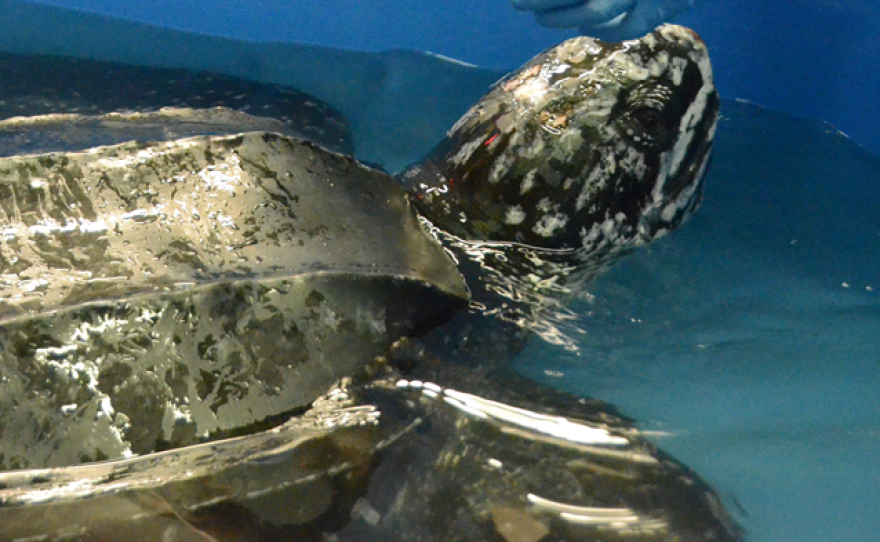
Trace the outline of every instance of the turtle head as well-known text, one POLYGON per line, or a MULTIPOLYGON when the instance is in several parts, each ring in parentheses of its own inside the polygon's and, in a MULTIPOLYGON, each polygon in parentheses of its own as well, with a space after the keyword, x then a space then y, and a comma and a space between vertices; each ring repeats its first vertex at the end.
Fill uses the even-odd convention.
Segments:
POLYGON ((638 40, 612 44, 585 37, 573 38, 543 53, 499 82, 455 124, 441 143, 423 160, 400 174, 410 188, 419 211, 437 227, 462 239, 516 242, 541 248, 577 250, 581 255, 613 253, 649 242, 681 223, 700 201, 702 180, 709 160, 719 104, 706 47, 697 34, 680 26, 664 25, 638 40))

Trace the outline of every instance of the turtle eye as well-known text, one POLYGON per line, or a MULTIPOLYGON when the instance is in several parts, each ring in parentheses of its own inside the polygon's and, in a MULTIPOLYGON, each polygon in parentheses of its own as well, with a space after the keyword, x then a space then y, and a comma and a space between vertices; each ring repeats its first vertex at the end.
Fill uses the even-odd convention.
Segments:
POLYGON ((641 104, 625 112, 621 119, 621 128, 626 137, 636 144, 646 148, 664 149, 669 143, 669 131, 667 127, 667 120, 664 115, 664 111, 653 105, 645 105, 641 104))
POLYGON ((674 122, 672 118, 673 113, 670 108, 670 100, 673 94, 672 90, 665 85, 654 82, 649 82, 633 88, 624 99, 618 119, 618 125, 623 135, 633 143, 643 148, 664 151, 672 142, 674 122))
POLYGON ((631 113, 631 118, 641 126, 642 130, 649 134, 657 134, 662 127, 662 121, 661 112, 656 109, 649 107, 643 107, 631 113))

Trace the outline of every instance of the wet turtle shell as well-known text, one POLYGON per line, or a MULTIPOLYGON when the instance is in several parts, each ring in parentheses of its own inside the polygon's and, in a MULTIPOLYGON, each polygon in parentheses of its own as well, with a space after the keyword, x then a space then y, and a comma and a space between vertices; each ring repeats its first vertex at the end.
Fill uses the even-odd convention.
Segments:
POLYGON ((254 424, 278 423, 273 417, 304 408, 336 382, 388 348, 394 340, 433 323, 464 303, 466 288, 452 263, 423 231, 407 203, 404 191, 381 173, 307 142, 268 133, 253 132, 234 136, 190 138, 157 144, 130 143, 77 153, 58 153, 0 159, 0 195, 5 235, 0 338, 5 386, 1 400, 4 468, 60 466, 178 447, 251 430, 254 424))
POLYGON ((0 63, 11 76, 0 83, 3 99, 0 141, 0 184, 5 236, 0 313, 6 386, 0 405, 4 415, 2 468, 53 467, 152 452, 277 425, 277 416, 306 407, 335 382, 387 348, 393 340, 432 323, 461 305, 467 291, 453 264, 419 226, 401 187, 388 181, 387 175, 327 149, 351 151, 347 122, 329 106, 297 91, 219 75, 56 58, 1 54, 0 63), (210 138, 206 134, 239 134, 210 138))
POLYGON ((641 40, 613 45, 579 37, 543 54, 498 84, 456 124, 436 150, 396 178, 291 134, 297 123, 223 109, 173 108, 150 112, 75 111, 49 103, 46 114, 0 122, 0 137, 10 156, 0 160, 0 200, 4 237, 0 324, 4 469, 21 469, 2 475, 0 518, 14 536, 136 537, 146 539, 322 537, 326 531, 357 539, 379 536, 538 540, 552 532, 576 538, 590 536, 596 524, 618 538, 636 530, 658 540, 687 533, 732 540, 736 535, 712 492, 697 477, 633 435, 631 425, 609 408, 545 395, 544 414, 506 404, 508 382, 495 378, 507 363, 482 357, 488 344, 506 356, 517 348, 511 333, 532 329, 554 299, 620 254, 674 229, 696 206, 714 132, 717 102, 704 45, 690 31, 665 26, 641 40), (585 500, 558 485, 580 463, 578 481, 590 489, 585 500), (417 347, 401 339, 433 330, 457 313, 461 318, 417 347), (474 329, 493 319, 501 323, 473 353, 474 329), (480 477, 486 464, 505 474, 497 480, 480 477), (611 484, 595 472, 629 473, 611 484), (405 464, 416 478, 389 473, 405 464), (427 450, 439 473, 420 462, 427 450), (684 491, 686 507, 671 497, 684 491))

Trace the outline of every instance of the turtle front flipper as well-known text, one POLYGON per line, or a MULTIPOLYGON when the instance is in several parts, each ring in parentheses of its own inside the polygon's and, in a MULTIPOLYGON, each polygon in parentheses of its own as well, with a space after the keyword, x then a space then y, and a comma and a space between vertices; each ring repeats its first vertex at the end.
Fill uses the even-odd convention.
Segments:
POLYGON ((549 414, 420 381, 400 380, 367 393, 368 400, 382 411, 399 412, 410 408, 410 417, 419 423, 411 433, 378 453, 381 461, 372 486, 359 505, 362 512, 349 527, 353 540, 371 539, 404 540, 537 542, 558 540, 647 541, 741 541, 742 531, 726 513, 718 495, 697 474, 655 447, 628 424, 588 422, 574 417, 549 414))
POLYGON ((309 142, 267 133, 251 133, 234 136, 193 138, 158 144, 132 143, 75 153, 58 153, 0 159, 0 216, 4 237, 0 262, 0 415, 0 469, 60 466, 158 451, 263 429, 301 411, 339 379, 371 360, 399 337, 437 324, 464 305, 467 293, 455 266, 421 229, 402 190, 381 173, 309 142))

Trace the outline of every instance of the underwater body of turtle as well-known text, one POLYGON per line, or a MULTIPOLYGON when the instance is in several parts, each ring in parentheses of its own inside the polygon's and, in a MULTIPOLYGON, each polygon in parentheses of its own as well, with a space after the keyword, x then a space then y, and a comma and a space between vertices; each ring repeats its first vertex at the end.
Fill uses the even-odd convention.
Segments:
MULTIPOLYGON (((20 99, 20 116, 0 123, 3 150, 12 157, 0 161, 4 231, 2 330, 2 469, 0 515, 9 538, 116 539, 128 530, 141 539, 324 539, 466 539, 731 540, 740 536, 714 495, 695 475, 639 438, 629 422, 602 403, 561 395, 517 380, 507 365, 510 355, 565 295, 617 256, 675 228, 698 203, 716 120, 717 102, 705 45, 691 31, 667 25, 639 40, 614 45, 579 37, 544 53, 500 82, 453 127, 434 152, 393 179, 293 134, 345 149, 342 120, 304 133, 302 122, 251 101, 244 82, 214 75, 204 92, 168 74, 115 104, 97 84, 50 104, 13 85, 5 92, 20 99), (168 109, 142 113, 164 103, 237 109, 168 109), (191 94, 190 100, 168 102, 171 91, 191 94), (219 98, 202 99, 212 89, 225 89, 219 98)), ((287 91, 264 89, 265 100, 296 99, 300 110, 322 109, 320 104, 287 91)), ((73 71, 91 81, 108 66, 79 61, 73 71)), ((110 89, 132 68, 112 67, 110 89)))

